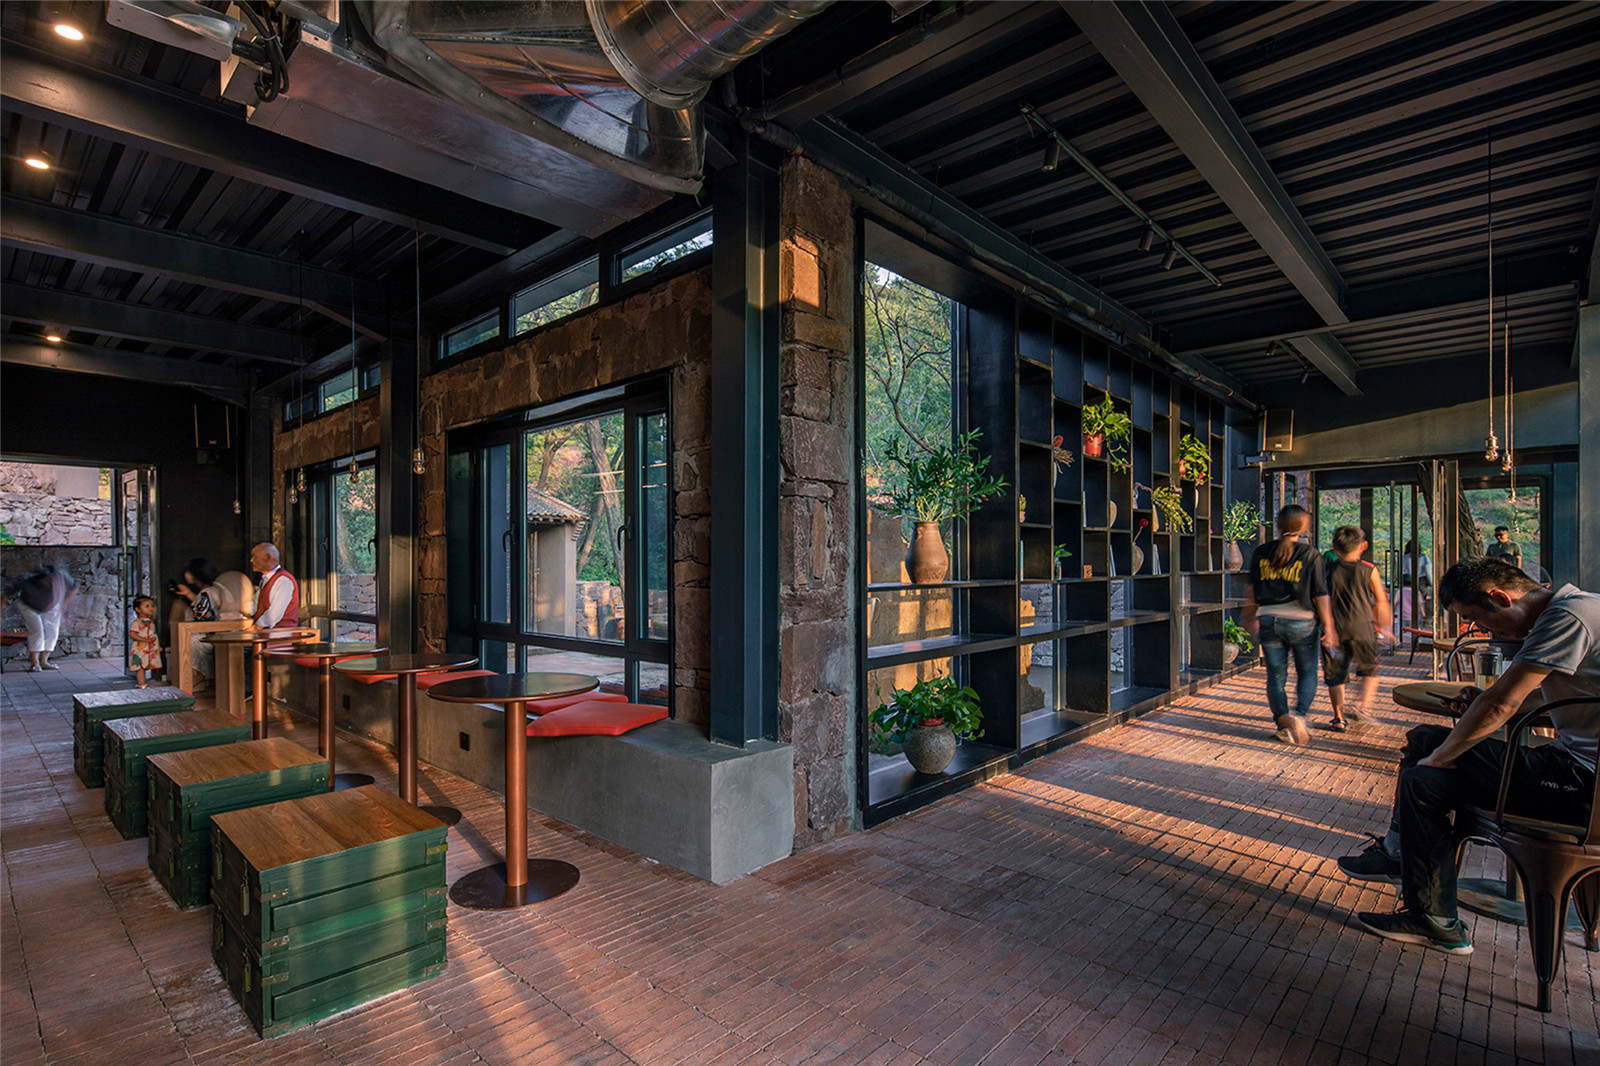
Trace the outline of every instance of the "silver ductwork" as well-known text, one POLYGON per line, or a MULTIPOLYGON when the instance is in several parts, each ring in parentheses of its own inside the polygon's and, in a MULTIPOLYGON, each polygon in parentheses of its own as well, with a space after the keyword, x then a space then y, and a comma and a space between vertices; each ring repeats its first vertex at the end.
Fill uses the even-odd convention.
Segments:
MULTIPOLYGON (((298 20, 298 40, 286 49, 290 89, 264 103, 252 91, 259 70, 234 58, 224 64, 223 95, 249 106, 253 124, 593 236, 662 202, 667 194, 698 192, 703 180, 705 135, 699 105, 713 81, 833 2, 828 0, 283 0, 278 11, 298 20)), ((131 28, 193 5, 193 0, 111 0, 131 28)), ((169 42, 189 27, 169 32, 169 42)))

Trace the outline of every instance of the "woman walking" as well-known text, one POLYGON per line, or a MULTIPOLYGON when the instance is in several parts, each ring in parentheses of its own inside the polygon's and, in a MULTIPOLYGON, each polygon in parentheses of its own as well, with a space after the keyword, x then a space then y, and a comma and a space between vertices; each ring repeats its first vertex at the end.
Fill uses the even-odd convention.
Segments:
POLYGON ((1323 643, 1331 655, 1338 654, 1338 641, 1333 626, 1321 554, 1300 539, 1310 526, 1310 513, 1298 505, 1288 505, 1277 514, 1278 540, 1257 546, 1248 565, 1251 582, 1242 612, 1244 626, 1259 642, 1266 667, 1266 683, 1269 706, 1274 718, 1276 738, 1285 744, 1307 744, 1310 734, 1306 722, 1319 685, 1317 649, 1319 622, 1323 643), (1292 714, 1287 699, 1288 662, 1292 655, 1296 672, 1296 703, 1292 714))

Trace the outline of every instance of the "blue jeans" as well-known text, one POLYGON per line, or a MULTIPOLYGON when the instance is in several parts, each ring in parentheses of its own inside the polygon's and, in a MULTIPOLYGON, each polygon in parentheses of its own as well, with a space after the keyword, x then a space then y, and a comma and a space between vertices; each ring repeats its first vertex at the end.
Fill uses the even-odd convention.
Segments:
POLYGON ((1290 714, 1286 694, 1288 663, 1291 653, 1294 660, 1297 680, 1295 713, 1301 716, 1309 715, 1318 687, 1318 624, 1315 619, 1286 618, 1263 615, 1259 617, 1259 640, 1266 669, 1266 683, 1269 705, 1275 720, 1290 714))

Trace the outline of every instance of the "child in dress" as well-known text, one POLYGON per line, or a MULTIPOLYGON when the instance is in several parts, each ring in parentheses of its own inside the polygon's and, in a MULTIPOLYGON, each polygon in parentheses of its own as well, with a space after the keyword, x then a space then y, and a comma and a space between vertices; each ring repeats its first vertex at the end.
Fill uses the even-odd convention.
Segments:
POLYGON ((130 625, 129 633, 130 645, 130 670, 134 673, 138 688, 147 688, 147 672, 153 674, 162 668, 162 655, 155 624, 156 601, 147 595, 135 598, 133 608, 136 616, 130 625))

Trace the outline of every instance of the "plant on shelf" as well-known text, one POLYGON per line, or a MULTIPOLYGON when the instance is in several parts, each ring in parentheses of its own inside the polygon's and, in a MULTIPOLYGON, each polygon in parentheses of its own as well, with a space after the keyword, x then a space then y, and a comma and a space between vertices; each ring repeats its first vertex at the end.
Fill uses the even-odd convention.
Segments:
POLYGON ((880 510, 889 515, 913 520, 915 529, 905 560, 907 573, 913 583, 924 584, 942 581, 948 569, 948 555, 939 533, 938 523, 955 518, 965 518, 987 498, 1003 492, 1010 486, 1001 478, 988 476, 989 456, 979 456, 975 447, 982 431, 975 429, 955 437, 953 442, 928 449, 925 454, 905 454, 898 438, 890 440, 884 457, 900 467, 905 476, 901 487, 886 492, 880 510))
POLYGON ((1247 654, 1255 647, 1247 631, 1230 617, 1225 617, 1223 625, 1224 657, 1224 664, 1231 663, 1241 653, 1247 654))
POLYGON ((1209 449, 1192 434, 1183 434, 1178 443, 1178 473, 1181 480, 1187 480, 1199 484, 1204 484, 1208 478, 1211 459, 1209 449))
POLYGON ((1165 485, 1152 488, 1136 482, 1133 488, 1148 492, 1153 504, 1165 518, 1171 531, 1186 534, 1192 532, 1192 520, 1183 507, 1181 492, 1174 487, 1165 485))
POLYGON ((1225 508, 1223 519, 1223 535, 1227 542, 1224 552, 1224 569, 1229 572, 1237 572, 1244 567, 1243 554, 1237 542, 1241 540, 1255 540, 1265 519, 1254 502, 1246 500, 1236 500, 1225 508))
POLYGON ((1132 432, 1132 421, 1130 416, 1116 408, 1110 396, 1106 395, 1099 401, 1084 407, 1082 414, 1082 424, 1084 436, 1084 456, 1103 457, 1115 470, 1127 470, 1129 464, 1126 444, 1132 432))
POLYGON ((1073 554, 1065 544, 1055 544, 1053 548, 1053 556, 1056 572, 1055 576, 1059 579, 1063 577, 1063 567, 1066 559, 1070 558, 1073 554))
POLYGON ((911 689, 897 689, 891 701, 880 705, 869 714, 869 721, 889 740, 903 743, 908 760, 917 772, 931 774, 942 773, 953 757, 957 739, 970 740, 983 736, 982 717, 976 691, 969 687, 959 686, 951 676, 919 680, 911 689))

